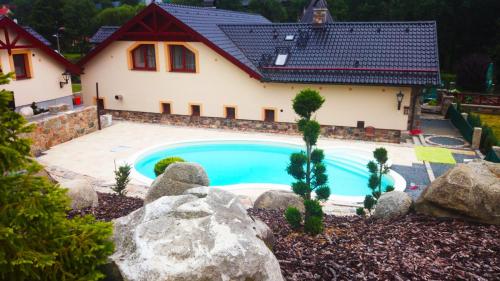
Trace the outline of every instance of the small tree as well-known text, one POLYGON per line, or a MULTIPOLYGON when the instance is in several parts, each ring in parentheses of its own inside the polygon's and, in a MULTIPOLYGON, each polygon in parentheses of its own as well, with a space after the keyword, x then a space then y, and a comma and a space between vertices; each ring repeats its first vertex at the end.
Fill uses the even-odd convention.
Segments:
MULTIPOLYGON (((24 118, 7 107, 12 96, 4 89, 0 93, 0 280, 98 280, 105 277, 97 268, 107 262, 107 258, 113 251, 113 244, 110 239, 112 234, 112 223, 97 222, 92 216, 79 217, 72 219, 66 219, 66 212, 69 208, 69 199, 66 195, 66 190, 53 184, 46 179, 35 175, 41 168, 30 155, 30 141, 20 136, 33 130, 33 126, 28 126, 24 118)), ((0 74, 0 84, 8 83, 10 75, 0 74)))
POLYGON ((320 134, 320 126, 318 122, 312 119, 312 115, 321 107, 325 100, 318 92, 310 89, 306 89, 299 92, 293 101, 293 109, 300 117, 298 124, 298 129, 303 135, 306 150, 298 153, 293 153, 290 157, 290 162, 287 168, 288 174, 295 178, 296 182, 292 183, 292 190, 303 198, 306 211, 304 222, 306 232, 313 234, 319 233, 322 228, 322 219, 323 213, 316 210, 318 205, 321 211, 320 203, 310 198, 315 191, 317 200, 327 200, 330 195, 330 190, 327 185, 328 179, 326 172, 326 167, 323 163, 324 157, 323 151, 319 149, 315 149, 316 144, 320 134))
POLYGON ((130 176, 131 166, 127 164, 124 164, 126 165, 120 166, 117 170, 115 167, 115 171, 114 171, 116 183, 114 187, 112 187, 112 190, 116 192, 117 194, 121 196, 125 196, 127 192, 126 193, 126 188, 128 184, 130 181, 130 176))
MULTIPOLYGON (((371 161, 366 165, 371 175, 370 176, 368 182, 368 186, 372 191, 372 195, 366 195, 364 202, 364 208, 358 208, 357 214, 361 215, 365 215, 364 209, 366 209, 371 213, 371 211, 377 203, 382 193, 382 186, 383 176, 389 172, 389 168, 387 165, 388 158, 386 149, 381 147, 374 150, 373 154, 375 161, 371 161)), ((387 186, 385 192, 388 192, 394 190, 393 186, 387 186)))

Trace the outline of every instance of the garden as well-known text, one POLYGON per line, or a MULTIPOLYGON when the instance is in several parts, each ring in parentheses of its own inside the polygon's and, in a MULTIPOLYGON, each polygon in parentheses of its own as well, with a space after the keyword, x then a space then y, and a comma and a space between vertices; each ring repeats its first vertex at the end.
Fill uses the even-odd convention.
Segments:
MULTIPOLYGON (((494 280, 500 278, 500 224, 491 206, 499 202, 495 195, 477 193, 482 203, 464 202, 469 209, 466 213, 457 211, 441 218, 432 216, 440 207, 430 203, 435 189, 446 190, 451 186, 440 181, 435 186, 431 185, 414 207, 406 194, 381 183, 388 170, 388 157, 385 148, 377 148, 367 166, 370 174, 367 184, 371 191, 365 198, 363 207, 357 209, 358 216, 337 216, 323 213, 323 204, 330 196, 330 186, 336 179, 327 177, 324 152, 316 147, 321 128, 314 118, 314 113, 325 101, 315 90, 303 90, 294 99, 293 108, 301 118, 297 123, 304 142, 304 151, 291 154, 286 171, 294 180, 291 192, 284 194, 288 200, 273 199, 269 205, 256 204, 244 212, 236 196, 227 192, 200 188, 208 185, 208 178, 202 166, 177 158, 168 158, 158 162, 154 170, 156 177, 144 200, 127 196, 127 186, 130 181, 131 165, 115 166, 115 183, 111 188, 114 193, 97 193, 93 199, 85 189, 79 191, 62 189, 48 174, 41 176, 43 169, 30 155, 30 141, 21 136, 32 129, 20 115, 7 109, 10 96, 4 90, 0 94, 0 174, 0 280, 114 280, 117 271, 127 275, 127 280, 141 280, 147 276, 191 276, 187 280, 222 280, 218 274, 235 274, 233 280, 328 280, 339 279, 360 280, 381 279, 494 280), (154 256, 134 262, 148 244, 136 235, 140 228, 147 240, 158 231, 163 231, 166 240, 159 238, 153 240, 169 249, 176 244, 175 257, 179 263, 192 265, 194 269, 182 273, 146 266, 154 260, 172 258, 166 251, 155 251, 154 256), (199 254, 190 242, 199 246, 235 231, 248 249, 231 258, 228 250, 232 242, 228 240, 217 248, 218 256, 225 260, 232 259, 232 269, 226 268, 218 258, 205 259, 209 269, 190 259, 199 254), (247 255, 259 250, 264 254, 257 267, 247 255), (199 223, 206 217, 224 223, 222 228, 199 223), (182 238, 186 235, 199 238, 189 242, 182 238), (152 211, 142 216, 145 203, 152 211), (87 200, 91 203, 83 207, 77 204, 87 200), (235 216, 239 218, 241 227, 234 223, 235 216), (250 229, 242 225, 256 225, 250 229)), ((495 178, 493 165, 481 162, 463 168, 462 175, 494 193, 490 178, 495 178), (478 179, 470 169, 480 169, 484 178, 478 179)), ((459 191, 448 194, 450 201, 458 201, 459 191)), ((457 207, 452 204, 446 207, 448 212, 457 207)), ((7 82, 9 77, 4 75, 2 81, 7 82)))

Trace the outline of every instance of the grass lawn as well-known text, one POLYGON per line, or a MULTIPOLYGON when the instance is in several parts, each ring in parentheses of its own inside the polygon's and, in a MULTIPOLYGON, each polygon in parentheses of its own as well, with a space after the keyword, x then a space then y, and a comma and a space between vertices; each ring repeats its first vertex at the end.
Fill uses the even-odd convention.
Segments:
POLYGON ((82 88, 81 84, 72 84, 72 91, 73 93, 78 92, 80 92, 82 88))
POLYGON ((74 63, 75 63, 81 59, 82 55, 79 53, 65 53, 63 54, 65 58, 74 63))
POLYGON ((492 128, 494 132, 496 137, 500 140, 500 115, 486 114, 479 114, 482 122, 485 123, 492 128))

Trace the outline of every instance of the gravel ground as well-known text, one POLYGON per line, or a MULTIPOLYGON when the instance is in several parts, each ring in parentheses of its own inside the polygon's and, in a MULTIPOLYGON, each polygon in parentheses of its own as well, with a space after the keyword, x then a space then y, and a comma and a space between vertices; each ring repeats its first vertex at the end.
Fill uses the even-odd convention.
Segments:
POLYGON ((115 194, 103 193, 98 192, 99 203, 98 207, 93 209, 89 207, 81 210, 72 210, 68 212, 68 217, 71 218, 75 216, 80 215, 92 214, 99 220, 110 221, 117 218, 128 215, 130 213, 143 206, 143 200, 139 198, 132 197, 120 196, 115 194))
POLYGON ((273 250, 280 263, 285 280, 500 280, 500 226, 493 226, 474 224, 457 220, 443 220, 411 214, 401 219, 385 222, 357 217, 345 217, 325 216, 326 229, 323 234, 313 237, 292 231, 283 218, 282 211, 275 211, 251 209, 250 213, 266 222, 275 234, 276 244, 273 250))

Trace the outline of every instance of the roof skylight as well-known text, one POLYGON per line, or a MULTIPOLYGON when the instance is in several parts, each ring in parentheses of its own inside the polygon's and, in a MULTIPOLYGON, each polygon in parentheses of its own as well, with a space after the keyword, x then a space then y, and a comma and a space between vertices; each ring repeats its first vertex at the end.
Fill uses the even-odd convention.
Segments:
POLYGON ((295 37, 295 35, 286 35, 285 40, 286 41, 293 41, 295 37))
POLYGON ((278 54, 276 58, 275 65, 278 66, 284 66, 286 63, 288 56, 288 54, 278 54))

